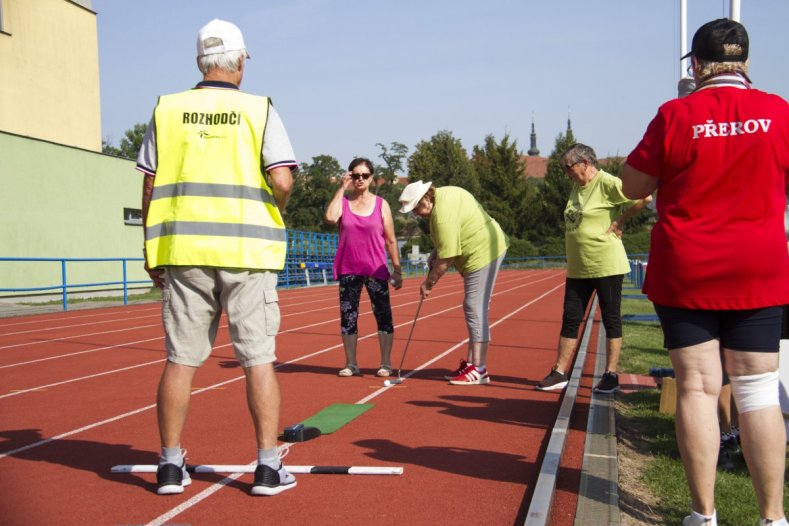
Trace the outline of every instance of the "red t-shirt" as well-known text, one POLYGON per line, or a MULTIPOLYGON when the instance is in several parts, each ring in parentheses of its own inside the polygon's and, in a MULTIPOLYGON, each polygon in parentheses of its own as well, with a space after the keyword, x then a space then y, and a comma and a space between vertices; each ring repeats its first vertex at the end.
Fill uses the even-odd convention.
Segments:
POLYGON ((789 304, 789 256, 783 221, 789 172, 789 105, 780 97, 757 90, 727 86, 702 89, 684 98, 670 101, 661 106, 641 141, 626 161, 635 169, 660 179, 656 201, 658 220, 651 234, 651 246, 644 291, 654 303, 671 307, 717 310, 742 310, 789 304))

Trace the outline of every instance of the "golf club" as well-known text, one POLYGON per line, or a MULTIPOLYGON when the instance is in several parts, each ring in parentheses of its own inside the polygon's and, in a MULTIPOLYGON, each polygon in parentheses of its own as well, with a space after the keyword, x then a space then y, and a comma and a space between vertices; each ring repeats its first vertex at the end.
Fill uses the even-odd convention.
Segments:
POLYGON ((408 337, 400 363, 397 374, 398 378, 397 379, 389 380, 384 381, 384 386, 388 387, 391 386, 401 384, 403 383, 403 379, 401 377, 401 371, 402 367, 413 333, 419 314, 424 298, 425 297, 421 297, 417 308, 413 324, 408 337))

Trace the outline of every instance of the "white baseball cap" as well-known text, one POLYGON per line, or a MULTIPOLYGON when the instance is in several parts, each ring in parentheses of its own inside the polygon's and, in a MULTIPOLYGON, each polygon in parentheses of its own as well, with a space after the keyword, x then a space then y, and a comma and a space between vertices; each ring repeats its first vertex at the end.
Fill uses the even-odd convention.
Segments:
POLYGON ((411 212, 416 206, 431 186, 433 182, 427 182, 418 181, 408 184, 398 199, 401 204, 400 213, 406 213, 411 212))
POLYGON ((235 24, 218 19, 213 19, 199 30, 197 41, 197 57, 234 51, 245 51, 247 58, 251 58, 246 48, 241 31, 235 24))

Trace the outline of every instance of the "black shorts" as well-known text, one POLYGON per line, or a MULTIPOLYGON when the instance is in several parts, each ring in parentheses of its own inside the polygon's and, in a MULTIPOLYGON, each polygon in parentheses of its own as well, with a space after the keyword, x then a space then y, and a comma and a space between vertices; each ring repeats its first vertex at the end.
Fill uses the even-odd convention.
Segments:
POLYGON ((675 308, 655 304, 654 306, 660 320, 664 335, 664 345, 669 350, 697 345, 715 339, 719 339, 721 347, 739 351, 762 352, 778 352, 780 343, 783 307, 771 307, 749 310, 740 310, 718 311, 675 308))

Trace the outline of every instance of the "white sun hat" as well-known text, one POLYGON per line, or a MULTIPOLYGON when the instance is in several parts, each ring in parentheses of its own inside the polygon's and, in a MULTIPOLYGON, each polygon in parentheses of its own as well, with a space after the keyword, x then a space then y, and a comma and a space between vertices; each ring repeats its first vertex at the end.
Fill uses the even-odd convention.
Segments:
POLYGON ((400 213, 406 213, 411 212, 417 205, 421 199, 426 193, 433 183, 429 182, 416 181, 406 186, 398 199, 401 204, 400 213))

